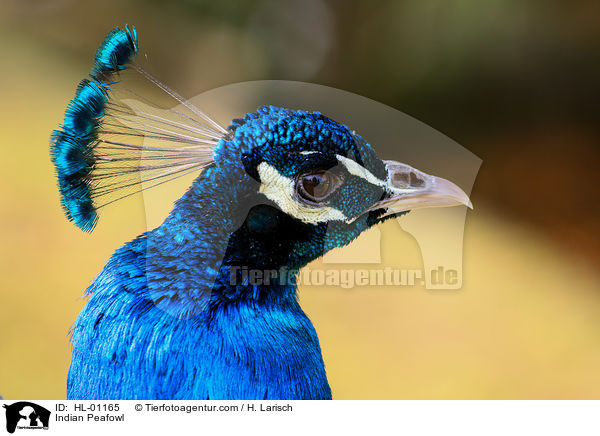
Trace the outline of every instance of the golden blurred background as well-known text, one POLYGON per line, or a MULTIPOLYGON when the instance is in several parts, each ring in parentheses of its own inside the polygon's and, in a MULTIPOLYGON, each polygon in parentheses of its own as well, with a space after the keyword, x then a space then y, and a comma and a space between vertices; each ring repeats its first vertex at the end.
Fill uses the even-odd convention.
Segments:
MULTIPOLYGON (((443 132, 484 160, 471 196, 476 209, 467 214, 464 253, 464 287, 458 291, 430 291, 420 288, 301 288, 300 298, 319 334, 334 399, 579 399, 600 397, 600 234, 597 230, 600 214, 596 180, 600 155, 600 80, 600 4, 594 1, 520 0, 323 1, 266 0, 223 2, 205 0, 149 1, 2 0, 0 7, 1 92, 0 202, 0 393, 7 398, 64 399, 69 356, 68 330, 85 301, 80 296, 115 249, 146 229, 144 203, 138 195, 107 209, 93 235, 84 234, 66 221, 61 211, 48 151, 49 134, 58 124, 79 80, 88 73, 96 47, 110 28, 127 23, 137 26, 144 52, 157 75, 187 97, 229 83, 263 79, 299 80, 340 88, 383 102, 443 132)), ((382 228, 384 259, 410 268, 420 256, 415 240, 391 222, 382 228)))

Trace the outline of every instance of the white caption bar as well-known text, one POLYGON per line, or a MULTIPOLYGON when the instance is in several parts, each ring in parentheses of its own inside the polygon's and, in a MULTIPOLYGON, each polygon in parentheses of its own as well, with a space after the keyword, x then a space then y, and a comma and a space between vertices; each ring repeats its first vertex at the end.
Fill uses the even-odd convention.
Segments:
POLYGON ((98 435, 139 434, 150 435, 183 434, 304 435, 338 434, 465 435, 557 435, 574 434, 579 436, 600 434, 600 423, 597 418, 600 405, 598 401, 82 401, 9 400, 0 402, 3 407, 0 411, 0 434, 12 433, 22 436, 40 434, 31 430, 43 430, 42 435, 98 435))

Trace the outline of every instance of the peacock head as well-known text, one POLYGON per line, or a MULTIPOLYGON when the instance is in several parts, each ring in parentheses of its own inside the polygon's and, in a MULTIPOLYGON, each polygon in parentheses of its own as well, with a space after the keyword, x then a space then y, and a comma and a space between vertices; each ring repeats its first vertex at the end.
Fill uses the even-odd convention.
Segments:
POLYGON ((232 263, 257 268, 299 268, 334 248, 346 245, 372 226, 417 208, 463 205, 472 206, 467 195, 456 185, 444 179, 426 174, 408 165, 393 161, 381 160, 370 145, 359 135, 345 126, 317 112, 308 112, 265 106, 232 122, 227 137, 215 148, 214 159, 216 167, 224 170, 230 180, 226 188, 236 190, 236 210, 239 226, 231 237, 228 257, 232 263))

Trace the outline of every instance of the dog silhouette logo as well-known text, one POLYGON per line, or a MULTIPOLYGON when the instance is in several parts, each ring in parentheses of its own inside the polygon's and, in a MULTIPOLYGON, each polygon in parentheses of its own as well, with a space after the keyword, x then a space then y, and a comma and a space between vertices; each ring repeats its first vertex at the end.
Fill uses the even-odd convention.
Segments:
POLYGON ((31 402, 22 401, 7 405, 2 405, 6 410, 6 428, 9 433, 14 433, 16 429, 48 429, 51 412, 43 407, 31 402))

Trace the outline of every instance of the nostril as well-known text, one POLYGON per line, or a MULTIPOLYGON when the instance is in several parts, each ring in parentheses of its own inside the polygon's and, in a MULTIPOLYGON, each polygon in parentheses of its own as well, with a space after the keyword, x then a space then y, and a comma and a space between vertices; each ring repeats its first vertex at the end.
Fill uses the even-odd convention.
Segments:
POLYGON ((410 172, 410 186, 415 187, 422 187, 424 184, 424 180, 416 175, 414 172, 410 172))
POLYGON ((392 174, 392 182, 394 186, 401 187, 412 187, 417 188, 425 186, 425 180, 413 171, 400 171, 392 174))
POLYGON ((393 174, 392 179, 393 183, 409 184, 409 177, 407 173, 400 172, 398 173, 393 174))

